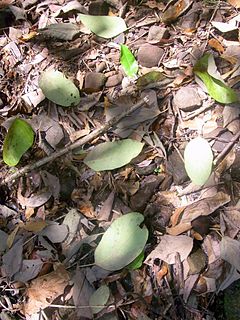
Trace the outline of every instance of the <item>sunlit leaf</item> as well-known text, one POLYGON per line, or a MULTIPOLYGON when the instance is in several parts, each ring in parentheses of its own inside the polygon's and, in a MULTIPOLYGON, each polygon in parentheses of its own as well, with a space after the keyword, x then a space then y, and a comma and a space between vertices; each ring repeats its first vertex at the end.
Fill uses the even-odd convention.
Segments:
POLYGON ((113 16, 95 16, 91 15, 79 14, 80 19, 83 24, 87 27, 94 33, 99 36, 108 39, 114 37, 127 30, 127 27, 124 20, 122 18, 113 16))
POLYGON ((201 79, 206 87, 207 91, 212 98, 221 103, 228 104, 228 103, 232 103, 238 101, 238 97, 236 93, 233 89, 229 87, 222 81, 213 76, 213 74, 210 74, 208 69, 209 67, 209 62, 212 57, 210 54, 206 54, 195 64, 194 69, 193 68, 195 74, 201 79))
POLYGON ((128 265, 137 257, 138 257, 143 250, 147 240, 148 236, 148 231, 146 227, 142 225, 144 218, 140 213, 135 212, 131 212, 120 217, 115 220, 107 230, 103 236, 95 251, 95 264, 107 270, 113 271, 118 270, 128 265))
POLYGON ((98 145, 92 150, 88 153, 87 157, 84 159, 84 163, 92 169, 96 171, 113 170, 121 167, 127 164, 135 157, 140 153, 142 149, 144 144, 140 142, 130 139, 123 139, 125 140, 110 142, 105 142, 98 145))
POLYGON ((208 142, 204 139, 200 137, 197 137, 189 142, 186 147, 184 152, 184 156, 185 168, 188 175, 194 184, 202 186, 208 179, 210 175, 212 170, 213 158, 213 154, 210 146, 208 142))
POLYGON ((77 105, 80 101, 80 96, 79 91, 72 81, 66 78, 63 73, 55 70, 49 70, 42 73, 39 79, 39 86, 43 92, 44 95, 51 101, 59 105, 66 107, 77 105))
POLYGON ((9 129, 4 141, 3 148, 3 158, 4 162, 10 166, 14 166, 18 164, 23 154, 33 145, 34 139, 34 132, 31 126, 25 121, 21 119, 15 119, 9 129))
POLYGON ((110 291, 107 285, 103 285, 97 289, 92 295, 90 298, 89 303, 90 306, 92 310, 93 314, 95 314, 101 311, 105 306, 108 300, 110 295, 110 291))
POLYGON ((136 75, 138 71, 138 64, 134 56, 127 46, 122 44, 121 47, 121 52, 120 61, 125 73, 126 73, 127 76, 132 77, 136 76, 136 75))

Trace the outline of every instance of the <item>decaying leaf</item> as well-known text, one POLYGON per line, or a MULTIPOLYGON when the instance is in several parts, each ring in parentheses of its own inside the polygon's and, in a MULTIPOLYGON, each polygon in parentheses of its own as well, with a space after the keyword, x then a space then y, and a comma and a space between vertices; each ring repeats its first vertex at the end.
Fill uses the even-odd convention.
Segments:
POLYGON ((23 258, 22 256, 23 250, 23 240, 21 237, 12 247, 9 251, 2 256, 3 268, 4 271, 7 276, 11 278, 11 277, 19 271, 21 267, 23 258))
POLYGON ((69 280, 69 276, 63 265, 59 265, 56 270, 48 274, 39 277, 32 281, 27 291, 27 295, 28 299, 24 306, 24 311, 26 315, 30 316, 37 313, 42 309, 43 309, 50 305, 54 299, 63 294, 65 288, 68 284, 69 280))
POLYGON ((169 264, 174 264, 176 261, 176 253, 179 253, 181 261, 183 261, 187 258, 191 251, 193 246, 193 239, 189 237, 184 235, 176 236, 169 235, 165 235, 161 237, 161 240, 157 247, 149 254, 145 261, 145 263, 152 265, 151 264, 153 263, 154 259, 158 258, 168 263, 169 264))
POLYGON ((77 24, 67 23, 59 23, 55 24, 52 24, 46 27, 47 28, 40 29, 38 30, 39 34, 42 34, 48 37, 50 37, 62 40, 72 40, 74 37, 75 36, 80 33, 80 30, 77 24))
POLYGON ((169 24, 173 22, 182 14, 189 8, 193 1, 185 0, 179 0, 173 4, 171 4, 163 14, 161 18, 164 23, 169 24))

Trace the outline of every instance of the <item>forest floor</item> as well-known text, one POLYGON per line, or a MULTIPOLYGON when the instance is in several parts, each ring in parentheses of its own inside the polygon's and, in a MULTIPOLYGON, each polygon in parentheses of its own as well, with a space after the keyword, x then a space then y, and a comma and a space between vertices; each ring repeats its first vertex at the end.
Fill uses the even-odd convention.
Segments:
MULTIPOLYGON (((229 320, 240 319, 240 292, 239 287, 240 253, 240 118, 240 32, 240 0, 216 1, 179 0, 175 1, 127 1, 25 0, 21 1, 1 0, 0 5, 0 142, 3 156, 0 162, 0 319, 58 320, 63 319, 112 319, 229 320), (212 170, 200 186, 192 183, 186 171, 184 153, 187 143, 200 135, 209 146, 213 155, 212 170), (131 235, 129 221, 118 230, 120 236, 127 230, 121 243, 108 237, 102 264, 94 252, 106 230, 114 227, 113 221, 131 212, 139 212, 144 220, 131 235), (61 105, 66 93, 62 88, 53 100, 49 94, 56 81, 50 77, 51 71, 41 78, 46 70, 58 70, 67 77, 66 91, 72 86, 77 90, 76 103, 66 106, 61 105), (106 142, 129 143, 127 151, 116 147, 109 155, 102 149, 106 142), (116 24, 104 26, 100 16, 118 17, 116 24), (34 142, 23 149, 28 130, 34 134, 34 142), (12 155, 17 149, 19 154, 16 165, 12 165, 12 155), (141 248, 142 233, 149 235, 141 248), (133 265, 126 264, 136 258, 140 259, 133 265), (89 23, 88 14, 95 17, 89 23), (104 262, 114 267, 104 268, 104 262), (142 149, 135 154, 135 146, 142 149)), ((190 165, 202 165, 206 159, 198 149, 190 153, 190 165)))

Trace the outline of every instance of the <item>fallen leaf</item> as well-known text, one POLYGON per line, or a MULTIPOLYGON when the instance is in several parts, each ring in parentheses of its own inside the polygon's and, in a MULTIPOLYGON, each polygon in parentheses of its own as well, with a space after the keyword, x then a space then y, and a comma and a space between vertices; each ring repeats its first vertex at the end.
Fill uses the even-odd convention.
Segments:
POLYGON ((2 256, 3 269, 7 276, 10 278, 20 270, 22 264, 23 256, 22 258, 23 248, 23 239, 21 238, 13 245, 9 251, 2 256))
POLYGON ((176 253, 179 253, 181 261, 182 262, 188 257, 192 249, 193 245, 193 239, 187 236, 183 235, 175 236, 169 235, 165 235, 161 237, 161 241, 160 242, 157 246, 148 256, 145 261, 146 264, 152 265, 155 259, 157 258, 162 260, 168 263, 169 264, 174 264, 175 262, 176 253))
POLYGON ((31 220, 33 221, 28 221, 24 224, 21 220, 19 223, 19 227, 20 227, 25 230, 35 233, 39 232, 45 228, 47 224, 46 221, 42 220, 31 220))
POLYGON ((227 2, 237 9, 239 9, 240 7, 240 1, 238 0, 227 0, 227 2))
POLYGON ((173 22, 182 14, 189 8, 193 1, 185 0, 179 0, 175 3, 170 5, 162 15, 161 18, 164 23, 169 24, 173 22))
POLYGON ((39 207, 46 203, 50 198, 52 196, 52 192, 49 190, 46 191, 42 190, 37 194, 30 197, 29 198, 27 197, 22 196, 20 188, 18 190, 18 200, 22 207, 29 207, 34 208, 39 207))
POLYGON ((60 225, 58 223, 51 221, 49 221, 47 226, 41 231, 37 234, 41 236, 45 236, 53 243, 59 243, 63 242, 66 238, 68 234, 68 227, 65 225, 64 224, 60 225))
POLYGON ((95 264, 99 266, 104 269, 112 271, 119 270, 126 266, 134 260, 143 250, 147 240, 148 236, 148 231, 146 227, 140 227, 140 225, 143 221, 143 216, 139 213, 133 212, 124 215, 116 219, 110 226, 104 234, 102 238, 95 251, 95 264))
POLYGON ((240 242, 227 236, 224 236, 221 241, 220 244, 220 252, 221 258, 229 263, 239 271, 240 271, 240 254, 239 256, 240 248, 240 242))
POLYGON ((3 149, 3 158, 4 162, 10 166, 14 166, 18 164, 21 158, 26 151, 33 145, 34 139, 34 133, 30 125, 25 121, 21 119, 16 118, 11 125, 6 136, 4 140, 3 149))
POLYGON ((98 16, 79 14, 80 19, 83 24, 87 27, 94 33, 100 37, 106 38, 109 39, 115 37, 121 33, 127 30, 127 28, 125 22, 122 18, 113 16, 98 16))
POLYGON ((42 73, 39 79, 39 86, 46 97, 51 101, 59 105, 66 107, 74 106, 80 103, 80 96, 78 88, 75 85, 71 80, 67 79, 63 73, 56 70, 47 70, 42 73))
POLYGON ((67 23, 59 23, 55 24, 52 24, 42 29, 38 29, 39 34, 41 34, 50 37, 62 40, 72 40, 76 35, 80 33, 80 30, 77 24, 67 23))
POLYGON ((89 300, 89 304, 92 310, 93 314, 95 314, 101 311, 106 305, 110 295, 110 291, 108 286, 106 285, 102 285, 92 294, 89 300))
POLYGON ((113 170, 121 167, 127 164, 140 153, 144 145, 143 143, 130 139, 126 139, 120 141, 108 142, 102 143, 93 148, 88 154, 86 158, 84 159, 84 163, 92 169, 96 171, 113 170))
POLYGON ((217 40, 213 38, 208 41, 209 46, 216 50, 217 52, 222 53, 223 53, 225 49, 224 48, 221 43, 217 40))
POLYGON ((24 306, 24 311, 26 315, 30 316, 39 312, 40 310, 45 308, 51 304, 56 298, 64 293, 64 288, 68 285, 69 281, 69 276, 63 265, 59 265, 56 270, 48 274, 39 277, 31 282, 26 294, 28 299, 24 306))
POLYGON ((14 281, 17 281, 26 282, 33 279, 34 278, 38 275, 41 270, 43 265, 43 261, 40 259, 37 259, 33 260, 23 260, 21 268, 14 276, 14 281))
POLYGON ((132 53, 126 45, 121 44, 121 49, 120 62, 126 75, 130 77, 134 77, 137 75, 138 69, 138 64, 133 54, 132 53))

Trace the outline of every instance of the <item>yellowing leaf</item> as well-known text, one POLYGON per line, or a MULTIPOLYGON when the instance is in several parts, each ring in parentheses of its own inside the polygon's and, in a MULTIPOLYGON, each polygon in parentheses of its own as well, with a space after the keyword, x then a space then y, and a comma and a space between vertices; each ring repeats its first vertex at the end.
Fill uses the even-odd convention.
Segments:
POLYGON ((210 175, 212 170, 213 156, 211 148, 207 141, 201 137, 197 137, 189 142, 186 147, 184 152, 184 156, 185 168, 188 175, 194 184, 202 186, 208 179, 210 175))
POLYGON ((140 153, 142 149, 144 144, 134 140, 130 139, 125 139, 120 141, 108 142, 102 143, 96 146, 93 150, 89 152, 87 156, 84 160, 84 163, 92 169, 96 171, 112 170, 123 166, 127 164, 135 157, 140 153))
POLYGON ((138 71, 138 64, 134 56, 127 46, 125 45, 121 45, 121 52, 120 61, 125 73, 126 73, 127 76, 132 77, 136 76, 136 75, 138 71))
POLYGON ((79 14, 80 19, 83 24, 87 27, 94 33, 99 36, 108 39, 114 37, 127 30, 127 28, 125 22, 122 18, 113 16, 95 16, 91 15, 79 14))
POLYGON ((17 165, 21 158, 24 153, 33 145, 34 139, 34 132, 31 126, 25 121, 21 119, 15 119, 9 129, 4 141, 3 148, 3 159, 6 164, 10 166, 14 166, 17 165))
POLYGON ((209 66, 209 62, 214 63, 214 61, 212 55, 208 54, 206 54, 196 63, 193 70, 196 75, 201 79, 206 87, 207 91, 212 98, 221 103, 227 104, 232 103, 238 101, 238 97, 235 91, 231 88, 227 86, 224 82, 220 80, 219 76, 213 77, 215 76, 211 73, 210 75, 209 69, 215 67, 215 65, 213 66, 209 66))
POLYGON ((143 250, 147 240, 148 236, 148 229, 144 226, 140 226, 144 219, 143 215, 139 213, 135 212, 131 212, 120 217, 115 220, 107 230, 103 236, 95 251, 95 264, 107 270, 113 271, 118 270, 128 265, 137 257, 138 257, 143 250))
POLYGON ((43 92, 44 95, 51 101, 61 106, 68 107, 77 105, 80 101, 80 96, 79 91, 72 81, 66 78, 63 73, 55 70, 49 70, 42 73, 39 79, 39 86, 43 92))

